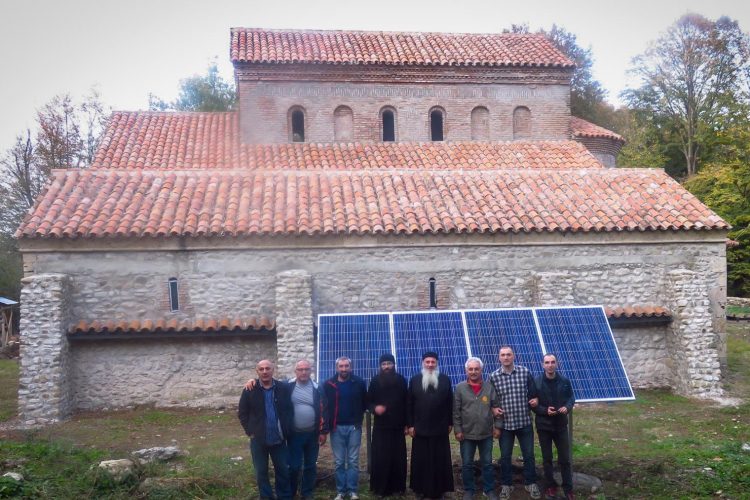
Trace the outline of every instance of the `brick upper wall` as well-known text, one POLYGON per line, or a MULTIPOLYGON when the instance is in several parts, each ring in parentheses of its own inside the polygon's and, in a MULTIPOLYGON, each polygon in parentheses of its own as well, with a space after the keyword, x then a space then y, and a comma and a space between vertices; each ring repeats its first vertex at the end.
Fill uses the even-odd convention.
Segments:
POLYGON ((429 141, 429 113, 435 106, 445 110, 444 136, 447 141, 471 141, 471 114, 474 107, 483 106, 489 111, 489 141, 513 140, 513 110, 518 106, 526 106, 531 112, 531 140, 565 140, 570 138, 570 89, 568 84, 557 82, 546 84, 504 83, 411 83, 324 81, 264 81, 239 79, 239 105, 242 142, 250 144, 277 143, 290 142, 290 127, 289 110, 296 106, 305 110, 305 142, 334 142, 334 112, 340 105, 348 106, 353 112, 353 141, 380 141, 380 112, 386 105, 396 110, 396 141, 429 141))

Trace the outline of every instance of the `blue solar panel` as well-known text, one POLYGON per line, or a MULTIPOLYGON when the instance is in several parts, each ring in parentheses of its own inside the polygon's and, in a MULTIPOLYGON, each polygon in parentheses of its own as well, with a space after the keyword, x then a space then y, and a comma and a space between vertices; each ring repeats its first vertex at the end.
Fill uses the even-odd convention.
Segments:
POLYGON ((396 356, 399 371, 408 378, 421 371, 421 358, 423 353, 427 351, 435 351, 439 357, 439 370, 450 377, 454 385, 466 379, 464 365, 468 355, 461 312, 418 312, 416 313, 394 313, 393 316, 396 356))
POLYGON ((392 353, 390 329, 390 314, 324 315, 319 315, 318 336, 318 357, 317 376, 319 381, 323 381, 335 374, 335 360, 341 356, 347 356, 352 360, 353 372, 369 382, 372 376, 376 374, 379 368, 378 361, 380 355, 387 352, 392 353))
POLYGON ((546 351, 557 355, 560 372, 570 378, 577 400, 582 402, 624 399, 634 399, 634 395, 623 366, 603 308, 599 307, 572 307, 570 308, 543 308, 535 310, 546 351))
POLYGON ((501 309, 499 310, 478 310, 466 311, 465 315, 469 341, 472 355, 481 358, 485 365, 484 372, 488 374, 499 368, 499 350, 501 346, 507 345, 513 347, 516 357, 516 363, 525 366, 535 373, 541 373, 540 362, 542 355, 541 346, 535 323, 532 309, 501 309))

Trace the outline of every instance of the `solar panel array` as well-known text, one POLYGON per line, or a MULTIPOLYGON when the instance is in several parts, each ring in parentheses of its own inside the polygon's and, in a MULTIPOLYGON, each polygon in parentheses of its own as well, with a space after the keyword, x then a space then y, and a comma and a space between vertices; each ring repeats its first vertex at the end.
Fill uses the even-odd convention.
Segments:
POLYGON ((484 361, 486 375, 499 368, 498 354, 500 346, 507 345, 514 347, 516 363, 526 366, 536 375, 541 374, 543 353, 556 353, 560 371, 571 380, 577 400, 581 402, 631 400, 634 396, 603 308, 599 306, 584 307, 503 309, 344 314, 320 314, 318 324, 318 381, 335 375, 335 360, 342 355, 351 358, 355 373, 367 381, 378 372, 378 359, 382 353, 393 353, 400 373, 408 377, 420 372, 422 354, 426 351, 438 352, 440 370, 451 378, 454 385, 465 380, 464 363, 469 356, 476 356, 484 361))

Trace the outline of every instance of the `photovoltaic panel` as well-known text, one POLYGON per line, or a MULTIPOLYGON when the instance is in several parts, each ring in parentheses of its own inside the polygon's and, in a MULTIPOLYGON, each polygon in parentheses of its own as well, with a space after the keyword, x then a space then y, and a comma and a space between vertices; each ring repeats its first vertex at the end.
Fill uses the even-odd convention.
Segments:
POLYGON ((352 359, 353 372, 360 377, 369 382, 372 376, 376 374, 379 368, 378 361, 380 355, 387 352, 392 353, 390 329, 390 314, 375 314, 320 315, 318 327, 318 354, 317 379, 322 382, 335 374, 335 360, 341 356, 346 356, 352 359))
POLYGON ((468 337, 472 355, 480 358, 485 364, 484 372, 488 374, 499 368, 498 356, 500 347, 507 344, 513 348, 516 356, 516 362, 527 367, 535 374, 541 373, 540 361, 542 357, 542 351, 532 309, 472 310, 465 312, 468 337))
POLYGON ((427 351, 435 351, 439 357, 439 370, 450 377, 454 385, 466 379, 464 365, 468 355, 464 332, 463 321, 460 312, 449 311, 440 312, 393 313, 394 333, 397 365, 400 372, 408 378, 421 371, 422 354, 427 351))
POLYGON ((535 310, 546 352, 557 354, 560 372, 571 380, 577 401, 605 401, 634 399, 634 395, 625 371, 604 311, 602 307, 571 307, 567 308, 539 308, 535 310))

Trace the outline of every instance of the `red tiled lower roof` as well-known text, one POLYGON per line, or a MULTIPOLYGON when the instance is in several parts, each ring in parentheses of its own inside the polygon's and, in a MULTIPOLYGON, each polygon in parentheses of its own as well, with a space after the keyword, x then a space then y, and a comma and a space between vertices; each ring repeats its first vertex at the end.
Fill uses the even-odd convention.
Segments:
POLYGON ((575 141, 459 142, 396 143, 391 142, 314 144, 302 143, 263 145, 242 144, 239 138, 239 119, 237 113, 116 112, 112 115, 92 168, 149 169, 236 169, 305 170, 412 169, 576 168, 596 168, 602 165, 582 144, 575 141))
POLYGON ((171 333, 202 331, 206 332, 229 331, 248 331, 271 330, 275 329, 275 319, 263 316, 249 318, 216 318, 189 320, 165 319, 140 319, 128 321, 102 321, 96 320, 90 321, 82 320, 69 328, 69 334, 129 333, 171 333))
POLYGON ((624 143, 625 139, 621 135, 602 127, 577 117, 571 116, 570 119, 571 132, 574 137, 609 138, 624 143))
POLYGON ((231 62, 330 64, 365 65, 371 64, 394 65, 457 66, 547 66, 573 68, 574 64, 542 34, 494 33, 490 34, 353 31, 301 30, 278 30, 236 27, 231 29, 231 62))
POLYGON ((393 170, 383 171, 215 171, 208 172, 92 170, 55 170, 51 184, 16 233, 19 238, 71 238, 274 235, 484 233, 645 231, 729 229, 727 223, 660 169, 437 171, 393 170))
POLYGON ((661 317, 666 318, 671 317, 671 312, 666 308, 660 306, 646 305, 633 305, 635 306, 613 307, 606 307, 605 311, 608 318, 618 319, 625 318, 656 318, 661 317))

